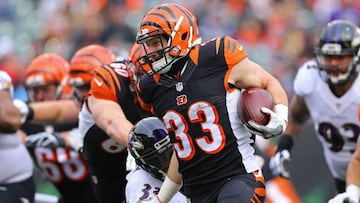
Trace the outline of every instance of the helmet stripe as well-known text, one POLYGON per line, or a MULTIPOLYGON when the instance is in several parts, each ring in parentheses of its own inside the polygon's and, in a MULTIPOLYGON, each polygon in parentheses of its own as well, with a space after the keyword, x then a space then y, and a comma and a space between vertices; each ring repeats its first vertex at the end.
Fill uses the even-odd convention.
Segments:
POLYGON ((343 24, 339 24, 335 27, 336 29, 336 30, 334 38, 334 42, 338 43, 340 39, 341 32, 343 24))
POLYGON ((77 57, 87 57, 94 58, 99 62, 102 64, 104 63, 100 58, 93 54, 82 54, 74 56, 77 57))
MULTIPOLYGON (((168 5, 164 5, 160 7, 158 7, 158 9, 162 9, 168 13, 171 16, 172 22, 176 23, 177 19, 175 14, 171 7, 167 6, 168 5)), ((174 5, 175 7, 179 9, 181 13, 185 16, 190 24, 191 28, 192 27, 194 26, 191 17, 186 10, 177 5, 174 5)), ((170 23, 164 15, 157 13, 150 13, 147 15, 152 16, 157 16, 161 18, 162 18, 163 21, 167 22, 168 28, 172 31, 170 23)), ((149 25, 150 26, 154 26, 158 28, 161 28, 161 26, 155 22, 151 22, 147 21, 141 24, 141 26, 149 25)))
MULTIPOLYGON (((330 42, 331 40, 331 34, 334 32, 332 31, 328 31, 327 34, 326 39, 326 43, 330 42)), ((330 27, 331 30, 333 27, 330 27)))
POLYGON ((171 17, 172 22, 174 22, 174 24, 175 24, 177 20, 175 14, 171 8, 167 6, 163 6, 159 8, 166 10, 164 11, 168 11, 167 12, 171 17))
POLYGON ((181 9, 181 12, 185 15, 188 20, 188 22, 190 23, 191 27, 195 26, 193 24, 193 20, 192 22, 191 16, 189 16, 188 12, 187 12, 182 8, 177 5, 175 5, 180 11, 181 9))

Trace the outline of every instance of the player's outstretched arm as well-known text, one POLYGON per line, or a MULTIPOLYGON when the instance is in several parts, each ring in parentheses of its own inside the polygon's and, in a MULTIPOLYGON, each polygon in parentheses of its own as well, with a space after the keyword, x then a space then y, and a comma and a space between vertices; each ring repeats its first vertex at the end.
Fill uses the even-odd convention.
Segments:
POLYGON ((93 116, 95 123, 108 135, 112 138, 118 143, 124 146, 128 147, 128 135, 132 126, 133 126, 131 122, 127 120, 123 111, 119 105, 115 102, 111 100, 98 99, 93 96, 89 96, 88 101, 88 105, 93 116))
POLYGON ((73 100, 61 100, 51 101, 35 102, 28 104, 21 100, 15 99, 14 103, 21 113, 21 119, 22 123, 28 122, 28 121, 36 123, 49 124, 64 124, 76 122, 78 121, 78 114, 80 109, 79 105, 73 100))
POLYGON ((347 176, 346 181, 347 185, 352 184, 354 184, 360 187, 360 135, 357 140, 357 144, 356 149, 352 156, 352 157, 348 166, 347 172, 347 176))
POLYGON ((9 91, 5 90, 0 90, 0 128, 2 133, 11 133, 16 132, 19 128, 21 124, 20 119, 21 118, 20 114, 18 110, 13 104, 11 96, 9 91))
POLYGON ((360 137, 359 135, 357 142, 357 144, 355 152, 354 152, 350 161, 347 169, 346 182, 347 188, 346 186, 346 191, 335 196, 334 198, 330 199, 328 203, 342 203, 348 201, 346 202, 353 203, 359 203, 360 201, 360 137))
POLYGON ((36 122, 44 123, 57 124, 61 124, 77 122, 78 120, 78 116, 80 109, 80 107, 76 101, 72 100, 59 100, 55 101, 41 102, 31 103, 30 105, 32 109, 33 107, 34 113, 33 121, 36 122))
POLYGON ((309 113, 306 105, 302 97, 295 95, 292 99, 290 104, 289 113, 289 120, 288 125, 286 131, 284 135, 280 137, 276 151, 275 155, 271 158, 270 163, 270 168, 274 177, 279 175, 286 178, 290 178, 290 174, 289 170, 288 165, 291 159, 291 150, 295 142, 303 128, 306 122, 309 118, 309 113))
POLYGON ((182 185, 182 178, 181 174, 178 173, 178 161, 175 154, 176 152, 174 151, 171 158, 169 167, 166 178, 165 179, 160 189, 159 193, 155 196, 156 198, 150 203, 165 203, 169 202, 172 198, 180 189, 182 185))

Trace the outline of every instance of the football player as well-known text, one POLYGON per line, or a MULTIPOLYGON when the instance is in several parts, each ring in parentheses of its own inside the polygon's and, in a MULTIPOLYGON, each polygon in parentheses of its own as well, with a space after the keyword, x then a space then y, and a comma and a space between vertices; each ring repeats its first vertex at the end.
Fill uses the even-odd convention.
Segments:
MULTIPOLYGON (((57 189, 61 196, 62 201, 67 202, 97 202, 93 193, 88 168, 83 158, 74 144, 74 139, 69 139, 80 135, 73 130, 77 125, 76 121, 72 124, 56 125, 49 125, 29 123, 25 123, 21 128, 27 135, 25 143, 39 170, 57 189)), ((70 69, 69 64, 64 58, 56 54, 50 54, 46 53, 40 55, 32 60, 27 69, 25 75, 25 84, 29 94, 30 102, 40 102, 52 100, 70 99, 71 95, 71 88, 68 83, 69 81, 69 73, 70 69)))
MULTIPOLYGON (((270 165, 274 174, 283 176, 289 178, 290 174, 286 165, 291 159, 291 149, 307 121, 311 118, 313 122, 315 131, 323 149, 325 159, 333 177, 337 192, 340 193, 354 189, 354 185, 349 183, 350 189, 346 188, 345 182, 347 175, 347 168, 351 157, 355 150, 358 150, 356 146, 360 130, 357 114, 357 109, 360 103, 360 94, 359 90, 360 80, 358 76, 360 51, 360 28, 351 22, 343 20, 335 20, 328 23, 322 30, 319 36, 315 49, 316 58, 308 61, 302 65, 298 72, 294 81, 294 90, 296 94, 292 99, 290 106, 288 127, 286 131, 286 135, 281 137, 278 144, 277 152, 271 160, 270 165)), ((356 169, 359 174, 360 167, 356 169)), ((359 185, 356 185, 357 189, 359 192, 359 185)), ((349 170, 355 170, 350 167, 349 170)))
POLYGON ((347 201, 347 202, 352 203, 359 203, 360 201, 360 148, 360 136, 357 141, 357 145, 354 153, 353 154, 348 166, 347 170, 346 179, 346 188, 345 192, 337 194, 335 197, 330 200, 329 199, 329 203, 343 203, 347 201))
MULTIPOLYGON (((32 122, 58 123, 77 122, 82 100, 88 92, 90 88, 90 82, 94 73, 94 69, 104 64, 108 64, 116 60, 116 55, 109 49, 103 46, 95 44, 91 44, 83 47, 76 51, 70 61, 70 76, 69 83, 73 88, 76 101, 72 100, 62 100, 43 102, 39 102, 31 103, 29 106, 23 105, 25 119, 32 122), (29 116, 29 112, 33 112, 31 116, 29 116)), ((72 141, 72 145, 77 151, 83 146, 83 140, 77 128, 73 128, 68 134, 67 139, 72 141)))
MULTIPOLYGON (((128 59, 122 59, 108 65, 96 68, 91 84, 89 93, 85 99, 79 117, 79 126, 80 132, 84 139, 83 152, 90 169, 98 201, 102 203, 117 203, 125 201, 125 196, 126 176, 128 172, 126 169, 126 162, 128 153, 127 149, 128 143, 128 134, 133 125, 149 113, 143 111, 138 105, 134 91, 133 80, 135 79, 128 67, 129 63, 128 59)), ((129 55, 133 57, 133 50, 138 50, 136 43, 130 51, 129 55)))
POLYGON ((21 139, 17 131, 21 125, 20 121, 21 117, 20 113, 17 108, 13 104, 12 98, 13 94, 13 85, 10 77, 5 71, 0 71, 0 158, 1 162, 0 167, 0 202, 34 202, 35 184, 33 178, 33 166, 31 158, 26 148, 22 143, 21 139))
POLYGON ((245 130, 237 115, 237 103, 240 97, 240 88, 257 87, 267 89, 274 99, 275 105, 274 109, 261 108, 263 112, 270 115, 270 122, 265 126, 250 122, 256 133, 268 138, 281 135, 285 130, 287 123, 287 95, 277 79, 272 76, 260 66, 248 59, 244 47, 229 36, 219 37, 201 44, 195 16, 186 8, 181 5, 171 3, 158 5, 149 10, 143 17, 137 37, 137 42, 143 45, 146 53, 137 60, 147 74, 140 81, 138 90, 141 104, 144 109, 150 110, 163 120, 166 127, 171 133, 176 151, 172 157, 167 175, 156 199, 160 202, 168 202, 183 184, 184 194, 194 202, 265 202, 265 182, 258 164, 254 155, 253 136, 245 130))
POLYGON ((16 101, 23 114, 23 120, 39 123, 61 124, 69 122, 78 122, 78 114, 80 111, 82 101, 90 89, 90 82, 94 73, 95 68, 104 64, 108 64, 116 60, 116 55, 109 49, 101 45, 96 44, 92 44, 79 48, 70 60, 70 66, 69 83, 73 90, 73 97, 75 100, 54 100, 43 102, 33 102, 28 105, 16 101))
MULTIPOLYGON (((139 121, 138 123, 134 125, 129 134, 129 149, 130 153, 135 159, 137 165, 136 169, 132 171, 127 175, 126 196, 126 202, 130 203, 135 202, 145 202, 151 200, 158 192, 165 177, 173 149, 173 145, 168 134, 168 132, 161 120, 156 117, 149 117, 139 121)), ((170 202, 184 203, 188 201, 185 196, 179 192, 172 198, 170 202)))

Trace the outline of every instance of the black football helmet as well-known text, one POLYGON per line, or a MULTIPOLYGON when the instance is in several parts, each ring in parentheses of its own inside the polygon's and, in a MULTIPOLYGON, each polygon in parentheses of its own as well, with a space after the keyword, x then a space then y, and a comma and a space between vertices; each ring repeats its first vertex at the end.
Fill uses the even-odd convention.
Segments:
POLYGON ((360 28, 353 23, 349 21, 343 20, 335 20, 328 23, 322 31, 315 49, 316 60, 318 64, 321 76, 329 83, 336 85, 340 85, 344 84, 353 76, 358 73, 359 65, 359 61, 360 53, 359 49, 360 45, 360 28), (325 65, 325 56, 352 56, 352 59, 348 65, 346 72, 340 71, 340 67, 332 65, 325 65))
POLYGON ((155 117, 148 117, 143 119, 136 123, 130 131, 129 144, 129 150, 131 154, 134 158, 137 164, 156 178, 163 180, 167 171, 169 164, 170 158, 172 153, 173 145, 170 139, 169 134, 164 124, 159 118, 155 117))

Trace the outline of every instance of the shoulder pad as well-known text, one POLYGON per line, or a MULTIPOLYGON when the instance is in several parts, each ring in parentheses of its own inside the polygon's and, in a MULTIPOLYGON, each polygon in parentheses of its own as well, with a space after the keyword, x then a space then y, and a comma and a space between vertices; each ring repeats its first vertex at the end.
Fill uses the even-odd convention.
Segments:
POLYGON ((315 61, 311 60, 306 62, 299 68, 294 80, 293 86, 295 93, 301 96, 308 95, 306 94, 311 94, 317 82, 322 81, 321 77, 320 77, 317 65, 315 61))

